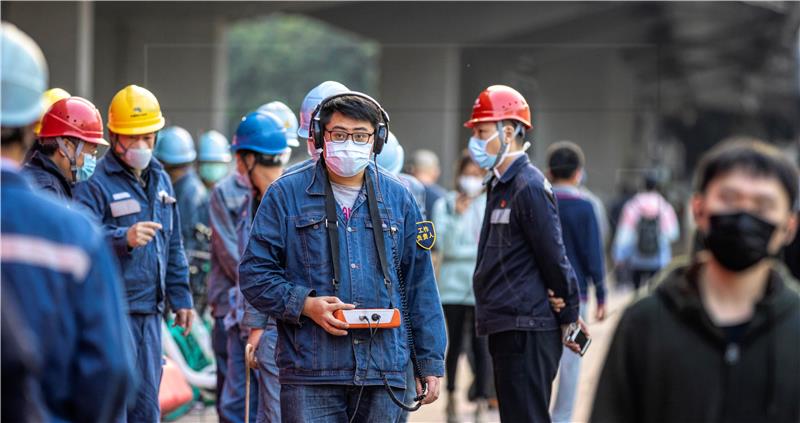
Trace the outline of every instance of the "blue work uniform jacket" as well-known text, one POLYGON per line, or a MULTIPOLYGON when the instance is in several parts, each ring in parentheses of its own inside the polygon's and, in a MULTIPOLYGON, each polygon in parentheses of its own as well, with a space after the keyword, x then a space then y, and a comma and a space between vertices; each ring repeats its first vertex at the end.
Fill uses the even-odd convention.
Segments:
POLYGON ((199 240, 196 233, 198 224, 208 226, 208 194, 207 190, 194 170, 190 170, 174 183, 174 187, 175 195, 180 216, 181 225, 180 230, 187 256, 191 256, 193 252, 203 252, 207 246, 199 240))
POLYGON ((476 299, 476 330, 480 336, 511 330, 524 330, 541 331, 558 329, 559 325, 578 321, 579 300, 576 276, 567 258, 563 242, 556 201, 549 183, 540 171, 531 164, 527 155, 516 158, 499 179, 493 178, 489 183, 486 210, 481 231, 476 268, 473 277, 473 287, 476 299), (551 308, 548 299, 548 288, 566 301, 566 307, 556 314, 551 308))
MULTIPOLYGON (((372 360, 368 358, 369 333, 366 329, 349 331, 347 336, 333 336, 301 313, 307 296, 336 296, 346 303, 355 304, 357 308, 401 308, 398 274, 404 275, 408 302, 407 315, 413 328, 417 357, 423 376, 442 376, 444 372, 445 333, 444 320, 429 252, 417 244, 417 232, 421 216, 415 200, 399 180, 382 169, 376 183, 376 198, 383 223, 376 231, 384 237, 391 281, 390 286, 385 286, 373 235, 375 229, 369 216, 364 187, 352 207, 350 218, 346 220, 341 207, 336 207, 340 257, 341 280, 337 290, 333 284, 333 270, 326 226, 326 196, 327 172, 322 161, 285 174, 271 185, 259 207, 239 269, 240 285, 246 299, 257 309, 276 319, 278 328, 276 359, 281 383, 312 384, 380 385, 384 374, 392 386, 404 388, 409 354, 405 327, 378 330, 373 339, 371 350, 372 360)), ((375 177, 375 165, 370 163, 366 171, 375 177)))
POLYGON ((141 314, 159 313, 163 311, 165 295, 173 310, 192 308, 192 299, 188 281, 188 267, 180 233, 180 218, 170 179, 157 159, 152 159, 149 166, 142 172, 142 178, 148 182, 144 188, 131 170, 112 152, 104 156, 98 163, 95 173, 88 181, 77 184, 75 188, 75 199, 91 210, 102 223, 106 234, 121 265, 130 313, 141 314), (162 228, 146 246, 129 249, 126 234, 130 226, 141 221, 153 221, 161 224, 162 228))
POLYGON ((189 267, 190 285, 194 296, 193 301, 199 312, 204 310, 207 299, 207 278, 210 272, 210 235, 208 211, 209 207, 208 191, 193 169, 189 169, 184 175, 175 182, 174 187, 181 224, 181 235, 189 267))
MULTIPOLYGON (((118 269, 101 232, 90 219, 78 212, 67 208, 51 196, 35 192, 17 169, 5 163, 2 167, 0 198, 2 213, 0 244, 0 268, 4 304, 7 296, 19 302, 16 308, 29 328, 34 352, 41 355, 42 372, 35 378, 46 407, 47 421, 64 422, 109 422, 124 408, 128 395, 134 390, 135 380, 132 347, 118 269)), ((2 404, 10 408, 13 404, 2 404)))
POLYGON ((210 196, 209 215, 210 226, 212 231, 211 242, 211 268, 208 284, 208 299, 214 318, 220 318, 226 316, 230 310, 229 290, 236 286, 240 253, 237 228, 242 208, 250 189, 239 181, 235 171, 222 179, 215 185, 210 196))
POLYGON ((72 185, 61 172, 52 159, 38 151, 35 151, 23 168, 22 172, 32 181, 36 188, 53 194, 62 200, 67 201, 72 199, 72 185))

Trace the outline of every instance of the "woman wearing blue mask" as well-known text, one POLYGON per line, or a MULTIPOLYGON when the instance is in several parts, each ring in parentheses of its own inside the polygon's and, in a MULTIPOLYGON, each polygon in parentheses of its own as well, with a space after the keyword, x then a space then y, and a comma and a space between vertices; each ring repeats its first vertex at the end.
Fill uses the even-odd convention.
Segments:
POLYGON ((103 138, 103 125, 100 113, 92 103, 80 97, 70 97, 58 101, 44 114, 38 142, 33 153, 24 169, 38 187, 63 199, 72 199, 72 186, 77 182, 87 180, 93 174, 99 149, 110 145, 103 138))

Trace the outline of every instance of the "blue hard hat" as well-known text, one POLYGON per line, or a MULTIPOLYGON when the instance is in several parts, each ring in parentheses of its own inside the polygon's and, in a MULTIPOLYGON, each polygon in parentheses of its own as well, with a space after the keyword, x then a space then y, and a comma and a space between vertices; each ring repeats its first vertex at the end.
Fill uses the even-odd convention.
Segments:
POLYGON ((194 144, 194 140, 189 132, 183 128, 178 126, 172 126, 159 131, 157 142, 153 154, 160 161, 166 164, 175 165, 190 163, 194 161, 197 156, 194 144))
POLYGON ((380 154, 377 155, 377 164, 393 174, 398 175, 403 167, 404 161, 404 150, 397 139, 394 134, 390 131, 387 141, 380 154))
POLYGON ((279 101, 274 101, 263 105, 258 108, 257 111, 270 112, 277 116, 284 125, 286 129, 289 143, 287 144, 291 147, 298 147, 299 143, 297 139, 298 121, 296 116, 292 110, 285 104, 279 101))
POLYGON ((229 143, 226 137, 218 131, 210 130, 201 136, 199 141, 198 162, 230 162, 232 159, 229 143))
POLYGON ((36 43, 27 35, 10 23, 2 22, 2 39, 0 43, 0 51, 2 51, 2 59, 0 73, 0 103, 1 107, 0 118, 0 124, 5 127, 22 127, 38 121, 44 111, 42 97, 48 83, 48 73, 47 66, 43 53, 36 43))
POLYGON ((311 115, 314 110, 321 101, 326 98, 334 95, 350 91, 346 86, 338 82, 332 81, 325 81, 314 88, 308 93, 301 104, 300 113, 300 125, 297 131, 297 136, 306 140, 309 138, 309 130, 311 115))
POLYGON ((270 112, 261 112, 255 111, 243 117, 237 128, 231 147, 232 151, 237 152, 241 150, 246 150, 268 155, 276 155, 284 153, 289 149, 288 142, 288 135, 286 129, 280 119, 270 112))

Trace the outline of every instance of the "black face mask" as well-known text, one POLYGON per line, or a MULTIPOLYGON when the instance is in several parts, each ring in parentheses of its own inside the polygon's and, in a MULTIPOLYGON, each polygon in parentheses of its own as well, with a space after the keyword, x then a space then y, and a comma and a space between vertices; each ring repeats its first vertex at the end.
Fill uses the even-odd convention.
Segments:
POLYGON ((705 237, 706 246, 720 264, 727 269, 734 272, 740 272, 754 265, 770 255, 768 249, 769 242, 777 226, 747 212, 737 212, 729 214, 716 214, 709 217, 710 224, 708 233, 705 237))

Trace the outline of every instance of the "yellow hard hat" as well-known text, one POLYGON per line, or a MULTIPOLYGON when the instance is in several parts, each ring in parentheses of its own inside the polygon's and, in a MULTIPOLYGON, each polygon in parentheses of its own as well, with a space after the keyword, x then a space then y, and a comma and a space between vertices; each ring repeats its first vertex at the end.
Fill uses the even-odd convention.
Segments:
MULTIPOLYGON (((71 97, 70 93, 60 88, 53 88, 44 92, 42 96, 43 110, 42 117, 54 103, 62 99, 71 97)), ((41 118, 36 124, 34 130, 37 136, 40 132, 41 128, 41 118)))
POLYGON ((152 133, 164 128, 165 122, 157 99, 149 90, 135 85, 129 85, 121 90, 113 97, 109 109, 107 126, 110 132, 125 135, 138 135, 152 133))

